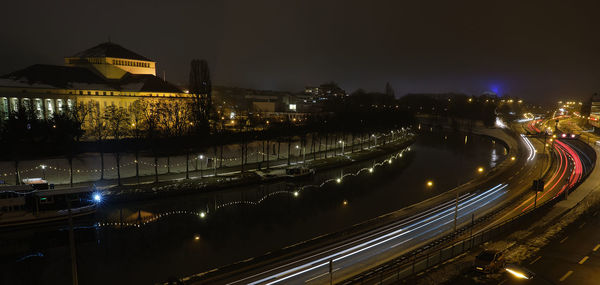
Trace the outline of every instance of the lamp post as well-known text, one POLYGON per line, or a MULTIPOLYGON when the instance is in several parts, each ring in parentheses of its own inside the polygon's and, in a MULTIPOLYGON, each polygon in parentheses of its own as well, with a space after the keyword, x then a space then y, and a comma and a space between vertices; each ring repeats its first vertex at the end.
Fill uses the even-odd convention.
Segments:
POLYGON ((75 240, 73 226, 73 222, 71 206, 71 201, 68 195, 66 196, 68 211, 68 221, 69 229, 68 234, 69 238, 70 258, 71 263, 72 283, 74 285, 78 285, 78 273, 77 266, 75 240))
POLYGON ((40 164, 40 166, 42 170, 42 179, 44 179, 45 181, 46 177, 45 174, 45 170, 47 166, 42 164, 41 166, 40 164))
POLYGON ((343 156, 344 155, 344 151, 345 143, 343 140, 340 140, 339 142, 342 146, 342 150, 341 155, 343 156))
POLYGON ((204 157, 202 154, 198 156, 198 158, 200 161, 200 178, 203 178, 203 161, 201 161, 205 158, 204 157))
POLYGON ((306 147, 304 144, 302 149, 303 159, 303 164, 307 163, 306 162, 306 147))

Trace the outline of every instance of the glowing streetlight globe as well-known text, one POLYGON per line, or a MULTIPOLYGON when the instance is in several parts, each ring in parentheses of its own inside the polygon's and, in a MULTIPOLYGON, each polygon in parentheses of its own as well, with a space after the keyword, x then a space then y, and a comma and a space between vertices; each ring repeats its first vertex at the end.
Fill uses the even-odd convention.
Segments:
POLYGON ((98 203, 101 202, 102 198, 101 195, 96 193, 96 194, 93 195, 93 198, 94 202, 98 203))

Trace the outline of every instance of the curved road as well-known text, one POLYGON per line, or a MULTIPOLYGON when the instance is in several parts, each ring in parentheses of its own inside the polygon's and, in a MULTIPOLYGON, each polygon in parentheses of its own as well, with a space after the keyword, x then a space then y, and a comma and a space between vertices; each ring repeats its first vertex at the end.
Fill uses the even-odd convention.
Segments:
MULTIPOLYGON (((392 223, 342 241, 323 246, 310 252, 299 252, 287 258, 245 268, 232 272, 225 272, 197 280, 192 284, 307 284, 320 284, 329 283, 331 278, 329 271, 333 271, 333 282, 339 282, 372 267, 394 258, 420 246, 435 238, 453 231, 456 199, 449 199, 440 204, 432 205, 418 213, 392 223)), ((541 155, 543 143, 522 136, 514 139, 519 140, 519 149, 515 161, 509 161, 506 170, 467 192, 460 194, 458 201, 458 226, 469 224, 472 214, 480 216, 496 209, 505 202, 513 200, 529 190, 533 179, 537 179, 544 168, 545 155, 541 155)))

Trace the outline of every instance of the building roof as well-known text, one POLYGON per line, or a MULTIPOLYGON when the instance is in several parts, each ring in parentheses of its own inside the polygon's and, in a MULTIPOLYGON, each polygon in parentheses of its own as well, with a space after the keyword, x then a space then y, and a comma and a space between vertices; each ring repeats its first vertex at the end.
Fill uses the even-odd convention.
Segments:
POLYGON ((2 78, 9 79, 30 85, 38 85, 40 84, 52 86, 56 88, 72 88, 74 83, 101 84, 107 83, 105 79, 93 72, 85 68, 79 67, 72 67, 52 65, 36 64, 21 70, 16 71, 0 77, 2 78))
POLYGON ((148 61, 152 61, 152 60, 140 55, 121 46, 117 44, 110 42, 103 43, 73 55, 72 57, 85 58, 98 58, 107 57, 127 59, 136 60, 148 61))
POLYGON ((153 75, 143 74, 132 74, 128 73, 120 79, 119 82, 120 85, 123 90, 128 90, 142 92, 154 92, 177 93, 182 93, 182 90, 176 86, 160 78, 153 75), (127 88, 131 86, 138 86, 137 90, 132 90, 129 88, 127 88))
POLYGON ((153 75, 145 74, 134 74, 126 73, 120 80, 113 80, 107 79, 85 68, 79 67, 48 65, 36 64, 0 77, 0 86, 17 87, 73 89, 116 90, 138 92, 153 92, 176 93, 182 93, 182 90, 176 86, 153 75))

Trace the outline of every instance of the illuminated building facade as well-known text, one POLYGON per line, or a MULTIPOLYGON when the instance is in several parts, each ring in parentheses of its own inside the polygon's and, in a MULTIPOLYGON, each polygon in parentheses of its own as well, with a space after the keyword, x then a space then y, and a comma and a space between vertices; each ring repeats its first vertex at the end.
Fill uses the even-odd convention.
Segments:
POLYGON ((588 122, 593 126, 597 128, 600 128, 600 94, 596 93, 592 96, 590 111, 590 114, 588 122))
POLYGON ((0 117, 5 120, 11 112, 15 112, 21 108, 33 108, 38 117, 49 119, 56 113, 71 109, 78 104, 92 102, 100 112, 110 105, 127 108, 134 102, 141 99, 154 100, 190 100, 193 96, 186 93, 176 86, 156 76, 156 62, 111 42, 107 42, 65 58, 65 66, 36 64, 0 77, 0 117))

